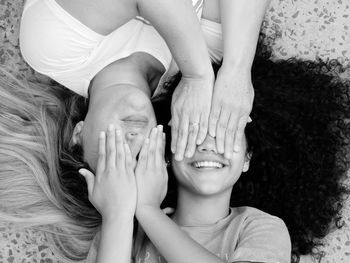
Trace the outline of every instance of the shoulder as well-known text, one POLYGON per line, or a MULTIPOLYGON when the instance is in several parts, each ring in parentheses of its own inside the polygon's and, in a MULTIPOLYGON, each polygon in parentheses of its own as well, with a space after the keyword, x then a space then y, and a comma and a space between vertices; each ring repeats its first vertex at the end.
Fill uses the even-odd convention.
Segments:
POLYGON ((238 221, 239 234, 238 243, 235 249, 235 260, 240 259, 252 259, 260 261, 263 259, 268 261, 262 261, 265 262, 269 262, 268 259, 273 261, 274 260, 280 262, 289 262, 291 251, 291 243, 288 230, 284 222, 280 218, 276 217, 257 209, 250 207, 239 207, 235 208, 231 208, 236 221, 236 227, 238 221))
POLYGON ((271 215, 256 208, 250 207, 244 206, 246 207, 241 207, 231 208, 234 218, 241 222, 241 227, 243 232, 245 231, 260 230, 258 231, 267 230, 275 232, 280 232, 280 234, 284 234, 289 240, 289 235, 288 230, 283 220, 276 216, 271 215))

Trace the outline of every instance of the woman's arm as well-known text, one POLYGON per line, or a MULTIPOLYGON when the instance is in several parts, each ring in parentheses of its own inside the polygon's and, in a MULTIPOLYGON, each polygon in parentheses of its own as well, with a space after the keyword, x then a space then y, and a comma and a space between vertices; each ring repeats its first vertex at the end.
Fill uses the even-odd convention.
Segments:
POLYGON ((220 0, 221 23, 222 23, 224 46, 224 54, 222 66, 231 68, 238 67, 250 71, 254 57, 260 29, 263 18, 270 0, 220 0))
POLYGON ((79 171, 85 178, 87 182, 89 197, 91 202, 102 215, 102 225, 100 242, 98 249, 96 263, 122 262, 129 263, 131 258, 132 239, 133 229, 133 219, 136 206, 136 184, 132 167, 132 159, 129 147, 123 140, 120 132, 116 131, 113 126, 109 126, 107 134, 107 138, 103 131, 99 138, 99 157, 95 177, 90 171, 83 169, 79 171))
POLYGON ((174 93, 171 106, 172 110, 172 141, 171 148, 173 153, 176 153, 177 160, 181 160, 187 148, 188 157, 194 153, 196 143, 201 143, 204 139, 207 133, 212 93, 214 82, 214 76, 207 48, 198 19, 190 0, 137 0, 140 14, 152 23, 166 41, 175 59, 182 74, 182 79, 174 93))
POLYGON ((209 131, 212 136, 216 136, 216 140, 219 153, 224 153, 227 158, 231 157, 234 151, 239 151, 243 139, 244 129, 248 121, 254 97, 254 92, 251 80, 251 68, 254 57, 261 25, 265 13, 270 0, 220 0, 220 6, 221 20, 223 32, 223 44, 224 48, 223 63, 218 74, 214 90, 212 106, 209 124, 209 131))
POLYGON ((185 77, 190 77, 201 78, 212 72, 210 59, 208 53, 207 47, 204 39, 198 19, 190 0, 137 0, 140 15, 149 20, 165 40, 173 55, 181 71, 185 77))

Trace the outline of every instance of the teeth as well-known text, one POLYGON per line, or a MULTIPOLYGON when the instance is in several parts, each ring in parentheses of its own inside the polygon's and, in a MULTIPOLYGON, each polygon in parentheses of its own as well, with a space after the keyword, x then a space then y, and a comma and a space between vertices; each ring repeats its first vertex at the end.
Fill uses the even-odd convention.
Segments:
POLYGON ((200 162, 196 162, 194 163, 194 167, 199 168, 222 168, 223 166, 223 164, 218 162, 206 161, 202 161, 200 162))

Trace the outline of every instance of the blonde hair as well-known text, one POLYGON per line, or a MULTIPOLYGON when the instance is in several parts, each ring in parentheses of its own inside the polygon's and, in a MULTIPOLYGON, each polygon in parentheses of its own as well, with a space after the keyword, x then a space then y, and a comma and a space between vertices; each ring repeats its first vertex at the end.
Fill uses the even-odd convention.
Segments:
MULTIPOLYGON (((65 185, 69 180, 63 181, 61 175, 61 163, 74 163, 74 159, 69 156, 65 149, 71 146, 61 146, 69 140, 68 136, 73 127, 72 120, 67 119, 67 109, 64 98, 72 94, 60 87, 47 87, 39 84, 27 83, 20 81, 0 67, 0 201, 0 222, 12 222, 18 227, 24 228, 31 227, 44 231, 55 252, 67 262, 74 260, 81 260, 85 258, 89 248, 90 242, 95 234, 100 221, 99 215, 85 199, 82 204, 71 192, 65 190, 70 185, 65 185), (80 223, 77 219, 77 215, 85 209, 89 209, 91 217, 80 223), (66 126, 70 121, 71 125, 66 126)), ((85 182, 80 178, 82 193, 86 187, 85 182)))

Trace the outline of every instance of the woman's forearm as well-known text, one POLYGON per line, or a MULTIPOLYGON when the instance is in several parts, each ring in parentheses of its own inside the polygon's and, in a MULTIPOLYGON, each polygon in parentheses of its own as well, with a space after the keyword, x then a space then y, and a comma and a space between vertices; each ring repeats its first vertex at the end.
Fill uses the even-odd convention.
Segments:
POLYGON ((203 36, 199 22, 190 0, 138 0, 138 6, 140 14, 146 19, 149 20, 166 41, 178 65, 184 76, 193 77, 205 77, 212 69, 207 47, 203 36))
POLYGON ((167 216, 158 208, 149 206, 145 206, 138 209, 136 213, 136 216, 143 229, 147 235, 163 257, 170 263, 196 262, 207 263, 221 263, 225 262, 207 250, 191 238, 183 231, 167 216))
POLYGON ((101 238, 98 250, 96 263, 107 263, 111 262, 129 263, 131 259, 132 240, 133 230, 133 216, 121 216, 115 218, 103 219, 101 231, 101 238))
POLYGON ((239 68, 250 70, 254 57, 255 53, 260 29, 263 18, 270 1, 271 0, 220 0, 221 21, 223 30, 224 48, 224 53, 223 66, 233 67, 241 67, 239 68))

